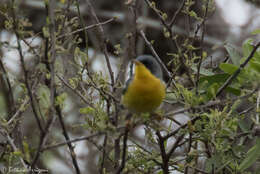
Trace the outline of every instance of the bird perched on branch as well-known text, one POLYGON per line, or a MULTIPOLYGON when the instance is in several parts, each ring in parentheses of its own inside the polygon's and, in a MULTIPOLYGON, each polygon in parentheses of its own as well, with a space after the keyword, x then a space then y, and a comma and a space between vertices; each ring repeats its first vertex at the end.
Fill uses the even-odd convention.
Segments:
POLYGON ((133 62, 135 66, 134 72, 126 82, 126 86, 123 92, 123 96, 122 100, 124 106, 128 108, 131 111, 137 113, 152 112, 159 107, 163 100, 165 96, 165 86, 162 80, 162 72, 161 68, 159 64, 155 59, 155 58, 149 55, 142 55, 135 59, 133 62))

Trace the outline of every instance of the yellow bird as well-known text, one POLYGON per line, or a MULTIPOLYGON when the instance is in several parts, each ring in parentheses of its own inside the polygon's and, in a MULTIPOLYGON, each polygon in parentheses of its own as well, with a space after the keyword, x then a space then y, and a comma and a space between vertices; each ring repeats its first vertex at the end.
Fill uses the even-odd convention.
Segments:
POLYGON ((161 68, 159 64, 154 57, 147 55, 143 55, 132 61, 135 63, 135 69, 134 74, 130 77, 126 83, 126 86, 124 90, 122 99, 123 105, 131 111, 136 113, 151 112, 158 108, 162 102, 165 96, 165 86, 162 80, 162 72, 161 68))

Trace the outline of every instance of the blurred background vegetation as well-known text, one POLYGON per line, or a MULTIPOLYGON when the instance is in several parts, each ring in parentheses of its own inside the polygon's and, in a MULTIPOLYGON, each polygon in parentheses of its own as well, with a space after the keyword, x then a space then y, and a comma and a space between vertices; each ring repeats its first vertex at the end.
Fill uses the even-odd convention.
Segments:
POLYGON ((260 52, 259 48, 260 32, 260 5, 258 0, 178 0, 174 1, 164 0, 159 1, 137 0, 44 0, 0 0, 0 173, 36 173, 40 171, 48 173, 94 173, 165 173, 181 174, 200 173, 207 174, 256 173, 260 171, 259 107, 260 101, 260 52), (129 61, 143 54, 151 54, 161 60, 168 69, 164 69, 164 79, 167 86, 167 98, 155 115, 149 114, 133 116, 130 132, 126 120, 128 112, 120 103, 121 93, 125 80, 129 75, 129 61))

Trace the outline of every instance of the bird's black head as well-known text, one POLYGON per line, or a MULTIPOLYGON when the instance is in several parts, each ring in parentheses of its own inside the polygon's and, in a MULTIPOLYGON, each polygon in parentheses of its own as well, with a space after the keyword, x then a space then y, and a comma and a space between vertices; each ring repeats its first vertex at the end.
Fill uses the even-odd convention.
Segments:
POLYGON ((146 68, 150 70, 151 73, 155 76, 160 79, 162 79, 162 72, 161 68, 159 64, 155 59, 153 56, 147 55, 143 55, 139 56, 135 59, 145 65, 146 68))

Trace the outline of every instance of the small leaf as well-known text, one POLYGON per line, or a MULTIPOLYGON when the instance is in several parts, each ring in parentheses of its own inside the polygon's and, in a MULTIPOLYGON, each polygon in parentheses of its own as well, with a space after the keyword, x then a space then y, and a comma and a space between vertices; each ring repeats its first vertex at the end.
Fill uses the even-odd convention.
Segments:
POLYGON ((220 85, 217 83, 213 83, 208 89, 208 95, 211 97, 215 98, 216 96, 217 91, 220 85))
POLYGON ((255 35, 260 34, 260 28, 258 29, 257 29, 250 33, 253 35, 255 35))
POLYGON ((201 81, 198 83, 206 82, 204 81, 208 81, 208 85, 212 85, 214 83, 221 83, 226 81, 230 75, 226 73, 222 74, 218 74, 210 76, 201 77, 200 80, 201 81))
POLYGON ((254 41, 252 39, 248 39, 246 40, 245 40, 242 47, 243 49, 243 55, 244 57, 248 57, 249 55, 252 51, 254 47, 252 43, 254 41))
POLYGON ((232 75, 238 68, 236 65, 225 63, 221 63, 219 67, 220 67, 221 70, 228 74, 232 75))
POLYGON ((65 101, 67 97, 67 93, 64 92, 62 93, 58 96, 56 97, 55 101, 55 105, 59 105, 62 109, 64 107, 65 101))
POLYGON ((254 61, 251 60, 249 63, 250 67, 254 70, 260 73, 260 62, 254 61))
MULTIPOLYGON (((207 69, 201 67, 200 70, 200 74, 207 76, 210 76, 215 74, 211 71, 207 69)), ((191 68, 193 71, 197 73, 197 66, 193 65, 192 64, 191 68)))
POLYGON ((13 152, 14 155, 22 157, 23 153, 20 151, 18 150, 13 152))
POLYGON ((230 60, 231 58, 233 64, 235 65, 239 65, 240 63, 241 56, 239 52, 230 44, 227 44, 223 47, 225 47, 230 57, 230 60))
POLYGON ((243 132, 247 132, 251 130, 250 129, 251 125, 253 124, 248 121, 243 119, 243 120, 238 121, 238 124, 240 128, 243 132))
POLYGON ((30 161, 30 151, 29 144, 25 141, 21 142, 23 143, 24 152, 26 160, 29 161, 30 161))
POLYGON ((237 96, 240 96, 241 92, 241 91, 242 90, 238 89, 232 87, 228 87, 224 90, 226 91, 233 94, 237 96))
POLYGON ((87 107, 83 108, 80 108, 79 112, 82 114, 93 114, 95 111, 95 109, 91 107, 87 107))
POLYGON ((41 111, 44 114, 42 115, 46 115, 46 112, 47 114, 51 105, 50 96, 50 91, 48 87, 44 85, 40 85, 37 91, 37 98, 39 102, 39 104, 41 111))
POLYGON ((88 58, 87 54, 83 51, 81 51, 79 47, 76 47, 74 51, 74 59, 77 64, 82 66, 85 65, 86 61, 87 63, 88 58))
POLYGON ((248 151, 247 156, 239 166, 238 170, 241 171, 243 171, 248 168, 257 160, 260 155, 260 138, 257 138, 256 143, 252 148, 248 151))

